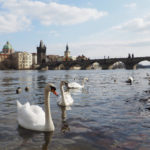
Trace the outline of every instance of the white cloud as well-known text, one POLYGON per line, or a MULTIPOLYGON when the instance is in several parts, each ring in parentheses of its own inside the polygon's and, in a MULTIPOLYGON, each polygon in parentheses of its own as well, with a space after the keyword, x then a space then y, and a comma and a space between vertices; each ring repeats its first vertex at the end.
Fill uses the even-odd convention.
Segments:
POLYGON ((18 31, 23 30, 28 27, 29 23, 30 25, 30 20, 29 20, 25 17, 22 16, 20 19, 18 16, 11 14, 4 14, 6 13, 2 14, 1 12, 0 19, 0 33, 9 33, 18 31))
POLYGON ((20 30, 27 26, 31 23, 36 20, 37 21, 44 25, 48 26, 53 24, 56 25, 69 25, 81 23, 85 22, 89 20, 95 20, 100 18, 106 15, 108 13, 100 11, 99 11, 95 9, 87 8, 81 8, 73 6, 66 5, 60 4, 53 2, 46 3, 41 1, 25 0, 0 0, 1 11, 0 14, 0 32, 4 31, 11 32, 15 32, 20 30), (7 18, 12 15, 14 17, 7 18))
POLYGON ((145 33, 150 32, 150 13, 149 15, 142 18, 136 18, 120 25, 118 26, 113 27, 113 29, 125 31, 141 33, 141 32, 145 33))
POLYGON ((129 8, 136 8, 137 4, 136 6, 136 3, 132 3, 124 5, 124 7, 129 8))

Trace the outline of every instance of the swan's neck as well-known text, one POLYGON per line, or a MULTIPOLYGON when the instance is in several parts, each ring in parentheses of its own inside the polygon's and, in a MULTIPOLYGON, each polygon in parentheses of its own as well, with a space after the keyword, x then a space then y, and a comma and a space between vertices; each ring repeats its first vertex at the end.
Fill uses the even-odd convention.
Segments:
POLYGON ((50 104, 50 92, 45 89, 45 130, 48 131, 53 131, 54 130, 54 126, 51 115, 50 104))
POLYGON ((63 85, 61 83, 60 88, 60 89, 62 97, 62 102, 65 106, 65 102, 64 91, 63 85))

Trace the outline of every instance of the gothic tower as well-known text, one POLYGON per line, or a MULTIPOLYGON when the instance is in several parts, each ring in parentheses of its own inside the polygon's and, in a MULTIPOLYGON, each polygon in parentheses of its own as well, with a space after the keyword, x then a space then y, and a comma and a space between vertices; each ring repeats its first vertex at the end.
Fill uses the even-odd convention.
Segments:
POLYGON ((66 47, 66 51, 65 49, 64 55, 65 61, 71 60, 70 59, 70 53, 69 48, 67 43, 66 47))
POLYGON ((41 39, 39 47, 37 47, 37 63, 40 65, 46 63, 46 46, 44 45, 42 40, 41 39))

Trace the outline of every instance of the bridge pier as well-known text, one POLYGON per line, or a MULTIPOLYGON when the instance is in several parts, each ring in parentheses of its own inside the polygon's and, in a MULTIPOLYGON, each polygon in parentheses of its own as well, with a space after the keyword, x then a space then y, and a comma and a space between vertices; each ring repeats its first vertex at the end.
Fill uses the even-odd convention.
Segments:
POLYGON ((130 65, 125 65, 125 68, 129 70, 133 70, 134 69, 135 70, 136 69, 136 65, 134 65, 128 64, 130 65))
POLYGON ((109 67, 108 65, 102 65, 102 70, 106 70, 110 68, 109 67))

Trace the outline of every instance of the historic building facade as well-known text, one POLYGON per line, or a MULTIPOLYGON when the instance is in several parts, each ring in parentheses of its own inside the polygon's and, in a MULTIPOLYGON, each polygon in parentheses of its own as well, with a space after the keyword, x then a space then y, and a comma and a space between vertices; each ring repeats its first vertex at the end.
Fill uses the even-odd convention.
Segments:
POLYGON ((37 47, 37 61, 38 65, 40 65, 46 63, 46 46, 44 45, 42 40, 41 39, 39 47, 37 47))
POLYGON ((0 53, 0 63, 4 61, 9 58, 10 55, 8 54, 0 53))
POLYGON ((33 65, 37 65, 37 53, 32 53, 32 63, 33 65))
POLYGON ((17 52, 13 54, 13 58, 14 64, 16 69, 31 69, 32 67, 32 54, 25 52, 17 52))
POLYGON ((55 55, 47 55, 47 62, 51 62, 62 61, 64 60, 64 57, 63 56, 55 55))

